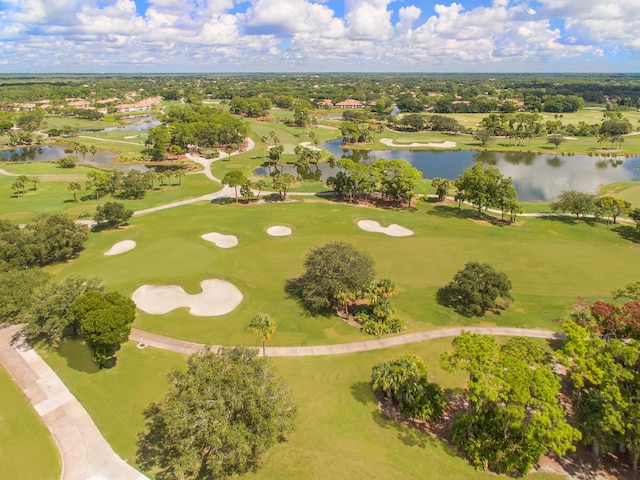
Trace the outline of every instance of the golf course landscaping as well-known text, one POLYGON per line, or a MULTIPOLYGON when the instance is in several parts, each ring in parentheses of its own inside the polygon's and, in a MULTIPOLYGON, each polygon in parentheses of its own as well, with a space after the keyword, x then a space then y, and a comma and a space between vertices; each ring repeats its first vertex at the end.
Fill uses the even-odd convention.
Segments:
MULTIPOLYGON (((242 345, 257 347, 260 343, 246 330, 251 318, 261 311, 269 315, 278 327, 267 346, 341 345, 373 339, 335 315, 311 315, 285 289, 285 281, 303 273, 305 256, 310 249, 334 241, 348 242, 374 258, 376 278, 392 278, 400 291, 393 301, 397 316, 407 324, 403 334, 448 327, 493 326, 558 329, 555 319, 566 316, 577 297, 611 300, 611 290, 636 280, 640 248, 631 224, 608 226, 603 222, 559 216, 520 218, 512 225, 451 202, 414 201, 411 207, 380 208, 336 202, 325 196, 291 195, 290 200, 235 204, 218 199, 196 200, 222 188, 199 173, 182 178, 182 185, 153 190, 144 199, 127 201, 127 208, 140 210, 190 198, 194 203, 134 215, 125 227, 91 233, 85 249, 76 259, 44 268, 57 282, 69 276, 99 277, 107 287, 133 299, 138 307, 134 328, 173 338, 209 345, 242 345), (478 318, 466 318, 437 302, 437 292, 469 261, 484 262, 507 274, 512 283, 513 302, 507 309, 478 318)), ((274 447, 261 470, 244 476, 257 479, 296 478, 340 479, 345 478, 415 479, 423 477, 460 479, 489 478, 495 475, 474 470, 460 455, 436 437, 383 416, 370 386, 371 366, 404 353, 416 354, 428 365, 430 380, 453 392, 460 392, 466 381, 464 373, 451 374, 440 368, 440 354, 451 349, 450 338, 367 352, 321 357, 273 358, 273 364, 290 387, 299 409, 296 431, 287 442, 274 447)), ((66 340, 58 350, 40 344, 37 349, 90 414, 109 443, 121 457, 134 466, 137 434, 144 428, 143 409, 162 396, 168 387, 167 372, 186 367, 183 355, 129 342, 121 348, 115 368, 98 369, 87 346, 78 340, 66 340)), ((44 177, 37 190, 3 202, 0 218, 27 223, 38 213, 61 211, 77 217, 83 209, 92 209, 105 200, 85 200, 78 206, 59 177, 44 177)), ((256 150, 214 164, 213 173, 221 179, 225 171, 243 162, 254 167, 260 155, 256 150)), ((52 165, 1 166, 11 174, 56 175, 60 172, 52 165)), ((51 448, 50 438, 42 428, 43 445, 16 446, 15 459, 30 458, 35 448, 44 457, 51 448)), ((634 184, 621 186, 636 207, 634 184)), ((0 188, 7 192, 13 177, 0 175, 0 188)), ((58 468, 32 478, 58 478, 58 468)), ((534 473, 531 478, 562 478, 552 473, 534 473)), ((72 176, 87 175, 83 167, 75 168, 72 176)), ((17 395, 15 403, 30 409, 17 395)))

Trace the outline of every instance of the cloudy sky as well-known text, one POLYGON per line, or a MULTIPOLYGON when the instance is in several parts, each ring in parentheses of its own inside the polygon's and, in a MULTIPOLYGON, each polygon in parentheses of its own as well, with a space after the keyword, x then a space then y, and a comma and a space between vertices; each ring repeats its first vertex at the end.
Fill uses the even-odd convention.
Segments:
POLYGON ((462 0, 440 3, 421 0, 0 0, 0 72, 300 72, 520 72, 638 72, 640 64, 640 0, 462 0))

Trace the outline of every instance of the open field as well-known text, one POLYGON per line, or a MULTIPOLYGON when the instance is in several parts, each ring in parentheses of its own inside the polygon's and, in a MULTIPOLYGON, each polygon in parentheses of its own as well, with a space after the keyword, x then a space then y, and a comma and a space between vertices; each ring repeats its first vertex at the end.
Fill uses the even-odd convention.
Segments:
MULTIPOLYGON (((287 442, 276 446, 267 457, 264 469, 241 477, 259 480, 290 478, 321 479, 379 479, 392 480, 424 478, 426 470, 433 479, 474 479, 497 478, 493 475, 476 471, 446 445, 436 439, 404 426, 397 425, 381 415, 369 384, 371 368, 377 361, 387 360, 403 353, 415 353, 426 361, 434 381, 440 382, 445 388, 460 389, 464 384, 463 375, 449 375, 439 368, 439 355, 450 347, 451 338, 380 351, 330 357, 273 359, 274 365, 290 387, 299 409, 296 431, 287 442)), ((118 356, 118 365, 112 369, 96 371, 85 346, 76 341, 66 343, 59 351, 41 351, 44 357, 88 410, 107 439, 118 453, 130 463, 135 463, 135 436, 144 424, 142 412, 149 402, 160 398, 167 386, 166 372, 184 365, 183 356, 150 348, 140 350, 131 342, 125 344, 118 356)), ((526 477, 538 480, 557 479, 561 477, 537 474, 526 477)))
POLYGON ((0 422, 0 461, 3 478, 26 480, 56 480, 60 478, 61 470, 60 457, 54 441, 46 427, 23 394, 4 369, 0 365, 0 422))
POLYGON ((611 290, 636 279, 640 245, 623 238, 636 232, 630 225, 608 230, 604 224, 576 222, 571 218, 521 218, 517 225, 503 226, 476 219, 469 208, 461 217, 455 206, 420 202, 416 210, 361 208, 313 198, 308 201, 244 206, 200 203, 134 217, 128 228, 91 234, 86 251, 75 261, 46 268, 60 278, 71 274, 102 277, 108 286, 129 295, 142 284, 179 285, 192 294, 198 293, 201 280, 217 278, 233 283, 244 294, 244 300, 236 310, 224 316, 210 318, 192 317, 183 308, 159 317, 139 312, 135 327, 178 338, 212 344, 252 344, 254 338, 245 331, 250 318, 259 312, 269 313, 279 326, 272 345, 304 345, 346 342, 365 339, 364 335, 338 318, 310 317, 284 291, 285 279, 302 274, 304 255, 309 249, 333 240, 350 242, 375 257, 377 278, 390 277, 400 285, 400 293, 393 301, 399 316, 406 320, 409 332, 445 326, 477 324, 477 319, 466 319, 439 305, 435 299, 437 289, 446 284, 465 263, 472 260, 486 262, 507 273, 513 283, 514 304, 499 315, 488 315, 479 321, 484 324, 507 326, 555 328, 554 319, 563 315, 577 296, 609 297, 611 290), (362 231, 355 223, 364 219, 378 221, 384 226, 394 223, 416 232, 412 237, 396 238, 362 231), (232 249, 219 249, 199 236, 212 231, 238 236, 239 245, 232 249), (138 244, 134 250, 111 258, 103 255, 114 243, 132 239, 138 244), (290 226, 294 233, 288 237, 276 238, 266 235, 266 229, 273 225, 290 226))
POLYGON ((178 178, 172 178, 173 186, 156 187, 153 191, 148 191, 144 198, 135 200, 123 200, 107 197, 96 200, 92 192, 83 190, 78 192, 78 202, 73 202, 73 194, 67 190, 69 182, 77 182, 84 186, 90 167, 81 166, 71 169, 61 169, 52 163, 34 162, 16 164, 0 164, 0 168, 14 174, 31 176, 42 175, 36 191, 32 191, 32 184, 27 185, 27 193, 19 198, 14 197, 11 185, 15 180, 13 176, 0 175, 0 197, 2 204, 0 211, 0 218, 9 220, 15 223, 25 223, 31 221, 37 214, 62 212, 76 219, 85 212, 92 218, 96 205, 101 205, 108 201, 119 201, 125 204, 127 208, 138 210, 176 201, 196 197, 217 191, 222 187, 218 183, 213 183, 202 174, 186 175, 182 177, 182 186, 178 186, 178 178))

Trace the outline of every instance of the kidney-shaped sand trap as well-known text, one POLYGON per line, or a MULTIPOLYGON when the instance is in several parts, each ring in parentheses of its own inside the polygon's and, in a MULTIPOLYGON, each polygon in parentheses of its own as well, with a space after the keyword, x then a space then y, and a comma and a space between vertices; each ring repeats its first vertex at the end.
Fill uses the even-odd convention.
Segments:
POLYGON ((103 254, 105 255, 117 255, 131 250, 136 247, 136 242, 132 240, 123 240, 125 241, 118 242, 111 247, 108 251, 103 254))
POLYGON ((400 237, 406 236, 410 236, 414 234, 414 232, 404 227, 400 226, 396 224, 392 224, 387 227, 382 227, 379 222, 370 220, 362 220, 357 222, 358 227, 365 231, 379 233, 383 233, 389 236, 400 237))
POLYGON ((236 236, 232 235, 226 235, 215 232, 204 234, 200 237, 207 241, 214 243, 217 247, 222 248, 230 248, 234 247, 238 245, 238 240, 236 236))
POLYGON ((175 285, 156 286, 150 285, 144 285, 138 288, 131 296, 137 307, 147 313, 155 315, 162 315, 181 307, 189 307, 191 316, 217 316, 226 314, 234 310, 242 301, 243 295, 234 285, 226 281, 217 279, 209 279, 201 282, 202 292, 194 295, 187 294, 182 287, 175 285))
POLYGON ((273 226, 266 229, 267 233, 272 236, 288 236, 292 234, 292 229, 288 227, 284 226, 273 226))

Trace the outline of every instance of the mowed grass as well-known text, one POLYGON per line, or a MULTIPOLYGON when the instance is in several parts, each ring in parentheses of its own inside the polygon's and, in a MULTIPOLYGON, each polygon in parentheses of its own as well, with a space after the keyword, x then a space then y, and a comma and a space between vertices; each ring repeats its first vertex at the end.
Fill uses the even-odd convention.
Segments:
POLYGON ((633 207, 640 207, 640 182, 617 182, 603 186, 601 194, 605 196, 611 196, 625 200, 631 203, 633 207))
POLYGON ((135 463, 135 444, 137 433, 143 429, 144 423, 143 411, 151 402, 159 400, 168 388, 167 372, 185 367, 184 357, 175 353, 150 348, 140 349, 132 342, 125 343, 117 354, 117 365, 113 368, 100 370, 93 361, 88 347, 79 340, 72 339, 65 342, 56 350, 40 345, 38 349, 41 356, 56 372, 65 384, 88 411, 107 441, 124 460, 130 463, 135 463))
POLYGON ((200 292, 200 281, 214 277, 230 281, 242 291, 245 299, 235 311, 219 317, 193 317, 185 307, 161 316, 138 312, 135 327, 174 337, 211 344, 257 344, 246 330, 249 320, 258 312, 269 313, 279 328, 271 345, 305 345, 349 342, 370 339, 337 317, 310 316, 284 290, 286 279, 302 274, 305 254, 312 248, 336 240, 352 243, 373 257, 378 278, 390 277, 400 286, 400 293, 393 301, 399 317, 407 322, 407 333, 447 326, 484 324, 505 326, 557 328, 552 320, 565 315, 572 302, 580 295, 592 298, 608 298, 612 289, 636 280, 640 245, 624 238, 628 231, 608 230, 604 224, 576 222, 571 218, 521 218, 517 225, 501 226, 475 218, 471 209, 459 215, 457 207, 419 202, 417 210, 363 208, 317 200, 244 206, 200 203, 134 217, 128 228, 91 234, 86 250, 74 261, 47 268, 60 279, 68 275, 96 276, 104 279, 107 286, 128 295, 143 284, 178 284, 192 294, 200 292), (466 262, 474 260, 487 263, 510 276, 514 303, 500 314, 471 319, 462 317, 437 303, 436 294, 466 262), (414 236, 397 238, 361 231, 355 223, 364 219, 376 220, 385 226, 395 223, 415 231, 414 236), (230 249, 221 249, 201 239, 200 235, 212 232, 237 235, 240 245, 230 249), (103 254, 115 243, 125 239, 136 240, 137 248, 121 255, 107 257, 103 254), (265 230, 274 225, 290 226, 294 233, 288 237, 270 237, 265 230))
POLYGON ((155 189, 147 192, 144 198, 135 200, 120 199, 109 196, 96 200, 92 190, 82 190, 77 193, 78 202, 74 202, 73 193, 68 191, 69 182, 78 182, 85 188, 88 173, 92 168, 80 166, 72 169, 60 169, 49 163, 35 163, 1 164, 0 167, 11 173, 30 176, 42 175, 36 191, 33 190, 33 184, 27 184, 27 192, 19 198, 15 197, 11 185, 17 178, 13 176, 0 175, 0 219, 6 219, 16 223, 26 223, 31 221, 38 215, 46 213, 64 213, 75 219, 84 213, 92 216, 97 205, 115 201, 125 204, 126 208, 138 210, 173 202, 197 197, 220 190, 221 185, 206 178, 204 174, 190 174, 182 177, 180 187, 178 178, 171 178, 172 186, 159 187, 157 181, 155 189))
POLYGON ((21 391, 11 378, 4 368, 0 367, 0 421, 0 453, 1 477, 8 479, 33 480, 55 480, 60 478, 61 470, 61 460, 55 443, 46 427, 21 391))
MULTIPOLYGON (((286 358, 272 359, 273 365, 289 386, 299 409, 296 430, 285 443, 278 444, 268 455, 263 468, 242 478, 265 480, 288 478, 321 479, 372 479, 397 480, 425 478, 425 474, 434 479, 490 479, 495 475, 476 471, 450 448, 438 439, 393 422, 381 415, 369 383, 371 368, 377 362, 394 358, 403 353, 413 353, 423 358, 429 367, 432 379, 446 388, 458 390, 464 386, 465 376, 447 374, 439 368, 439 355, 450 348, 451 338, 379 351, 328 357, 286 358)), ((144 428, 143 409, 152 401, 159 400, 167 388, 166 373, 175 368, 184 368, 184 357, 177 354, 156 350, 150 347, 140 350, 131 341, 118 353, 118 365, 112 369, 99 371, 91 364, 86 346, 74 341, 68 342, 58 351, 43 350, 43 355, 88 410, 107 439, 118 453, 130 463, 135 464, 136 433, 144 428)), ((531 475, 535 479, 561 478, 548 475, 531 475)))

